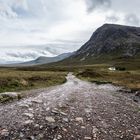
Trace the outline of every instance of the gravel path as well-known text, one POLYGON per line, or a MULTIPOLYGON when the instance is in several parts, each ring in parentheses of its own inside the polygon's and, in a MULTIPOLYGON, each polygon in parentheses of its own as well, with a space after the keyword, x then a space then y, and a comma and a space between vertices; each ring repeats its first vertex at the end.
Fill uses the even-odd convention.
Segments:
POLYGON ((122 93, 117 91, 121 89, 110 84, 102 85, 98 85, 79 80, 70 73, 67 77, 67 82, 62 85, 49 88, 45 90, 39 92, 34 96, 29 97, 22 100, 0 106, 0 140, 122 140, 133 140, 136 126, 137 128, 140 124, 140 104, 133 101, 133 100, 122 93))

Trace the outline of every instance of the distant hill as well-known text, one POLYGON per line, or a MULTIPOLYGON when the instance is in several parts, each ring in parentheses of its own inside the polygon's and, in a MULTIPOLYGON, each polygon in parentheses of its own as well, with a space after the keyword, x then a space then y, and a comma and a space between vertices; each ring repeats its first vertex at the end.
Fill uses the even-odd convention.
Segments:
POLYGON ((21 65, 29 66, 36 65, 46 64, 54 62, 57 62, 69 57, 74 53, 64 53, 55 57, 44 57, 42 56, 40 57, 35 60, 27 62, 20 64, 21 65))
POLYGON ((102 63, 100 62, 105 62, 109 60, 124 59, 131 58, 135 58, 140 57, 140 27, 134 27, 126 26, 111 24, 105 24, 99 28, 95 31, 91 37, 88 42, 87 42, 78 50, 70 57, 61 62, 62 64, 66 64, 71 63, 71 64, 76 63, 76 64, 83 63, 88 63, 86 64, 97 62, 102 63))
POLYGON ((1 66, 12 67, 22 67, 31 66, 35 66, 45 64, 56 62, 60 61, 71 56, 71 55, 75 53, 73 52, 71 53, 64 53, 55 57, 46 57, 42 56, 37 58, 37 59, 30 61, 22 63, 13 64, 9 64, 3 65, 1 66))

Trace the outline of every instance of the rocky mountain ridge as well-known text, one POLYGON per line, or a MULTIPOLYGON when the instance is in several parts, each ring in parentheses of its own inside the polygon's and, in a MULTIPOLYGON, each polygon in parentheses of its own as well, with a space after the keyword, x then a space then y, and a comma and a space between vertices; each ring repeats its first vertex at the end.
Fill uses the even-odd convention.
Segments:
POLYGON ((98 59, 102 58, 106 59, 110 58, 111 59, 118 58, 137 57, 140 55, 140 27, 133 27, 120 25, 110 24, 104 24, 104 25, 97 29, 93 34, 89 40, 73 55, 68 59, 67 60, 71 61, 75 61, 79 62, 94 59, 98 59))

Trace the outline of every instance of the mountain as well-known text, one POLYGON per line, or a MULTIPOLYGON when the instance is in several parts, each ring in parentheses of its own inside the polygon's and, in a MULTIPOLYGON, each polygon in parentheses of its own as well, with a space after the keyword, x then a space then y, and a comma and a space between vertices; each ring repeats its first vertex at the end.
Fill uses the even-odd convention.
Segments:
POLYGON ((37 58, 37 59, 30 61, 22 63, 12 64, 3 65, 3 66, 7 66, 10 67, 8 66, 12 67, 14 66, 15 67, 22 67, 31 66, 35 66, 39 65, 46 64, 54 62, 57 62, 62 60, 71 56, 74 52, 72 53, 64 53, 59 55, 55 57, 48 57, 42 56, 37 58))
POLYGON ((117 59, 135 58, 140 56, 140 27, 133 27, 120 25, 110 24, 104 24, 104 25, 97 29, 93 34, 89 40, 78 50, 69 58, 68 58, 61 62, 64 64, 73 63, 83 63, 104 62, 113 60, 117 59))
POLYGON ((48 64, 48 63, 57 62, 62 60, 72 55, 74 53, 64 53, 55 57, 44 57, 42 56, 38 58, 35 60, 23 63, 21 65, 29 66, 33 65, 31 66, 35 65, 48 64))

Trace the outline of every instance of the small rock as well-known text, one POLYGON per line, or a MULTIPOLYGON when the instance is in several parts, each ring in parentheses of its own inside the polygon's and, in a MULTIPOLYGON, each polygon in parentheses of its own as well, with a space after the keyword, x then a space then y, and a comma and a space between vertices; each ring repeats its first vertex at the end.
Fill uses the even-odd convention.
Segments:
POLYGON ((90 121, 91 119, 92 118, 87 118, 87 121, 90 121))
POLYGON ((140 91, 136 91, 136 92, 135 96, 140 97, 140 91))
POLYGON ((42 103, 42 101, 40 100, 32 100, 33 103, 42 103))
POLYGON ((94 125, 93 128, 92 133, 94 134, 98 132, 98 130, 94 125))
POLYGON ((35 137, 33 136, 31 136, 26 139, 30 140, 35 140, 35 137))
POLYGON ((61 137, 63 136, 59 135, 57 137, 58 140, 61 139, 63 138, 61 137))
POLYGON ((48 121, 50 123, 55 123, 55 119, 53 117, 49 116, 45 118, 47 122, 48 121))
POLYGON ((86 113, 90 113, 91 111, 91 109, 86 108, 85 111, 86 113))
POLYGON ((47 104, 45 103, 43 103, 43 106, 47 106, 47 104))
POLYGON ((82 130, 83 129, 87 128, 85 126, 81 126, 82 130))
POLYGON ((83 123, 84 122, 82 117, 77 117, 75 120, 80 123, 83 123))
POLYGON ((138 98, 136 96, 134 97, 133 98, 134 103, 135 102, 139 102, 138 98))
POLYGON ((67 123, 69 122, 69 119, 67 118, 63 118, 62 120, 67 123))
POLYGON ((45 136, 43 134, 39 134, 38 137, 40 139, 41 139, 45 136))
POLYGON ((38 128, 42 129, 44 127, 42 125, 38 128))
POLYGON ((136 127, 135 137, 134 135, 134 140, 140 140, 140 127, 139 127, 137 129, 136 127))
POLYGON ((47 106, 46 111, 49 111, 51 109, 48 107, 47 106))
POLYGON ((136 135, 140 135, 140 127, 137 127, 136 130, 135 134, 136 132, 136 135))
POLYGON ((134 135, 134 140, 140 140, 140 135, 136 135, 135 137, 134 135))
POLYGON ((68 132, 67 129, 63 128, 61 129, 65 132, 68 132))
POLYGON ((55 114, 59 114, 60 113, 56 110, 52 110, 51 112, 55 114))
POLYGON ((56 130, 59 126, 55 124, 48 124, 49 127, 54 130, 55 128, 56 130))
POLYGON ((33 120, 28 120, 24 122, 24 125, 28 125, 33 123, 33 120))
POLYGON ((38 128, 39 126, 39 124, 35 124, 34 128, 35 127, 38 128))
POLYGON ((24 136, 24 135, 21 131, 20 133, 20 138, 23 138, 24 136))
POLYGON ((25 108, 29 108, 29 105, 25 104, 22 104, 18 106, 21 106, 19 107, 25 108))
POLYGON ((60 112, 61 115, 67 116, 67 114, 63 112, 60 112))
POLYGON ((52 110, 59 111, 59 109, 57 108, 55 108, 52 110))
POLYGON ((3 136, 7 137, 9 135, 9 131, 6 129, 4 129, 0 131, 0 135, 3 136))
POLYGON ((30 118, 33 118, 34 115, 31 113, 24 113, 23 115, 30 118))
POLYGON ((93 138, 85 136, 84 139, 87 140, 91 140, 93 138))
POLYGON ((28 110, 32 112, 34 110, 32 108, 28 108, 28 110))
POLYGON ((34 136, 30 136, 31 140, 34 140, 36 138, 34 136))

